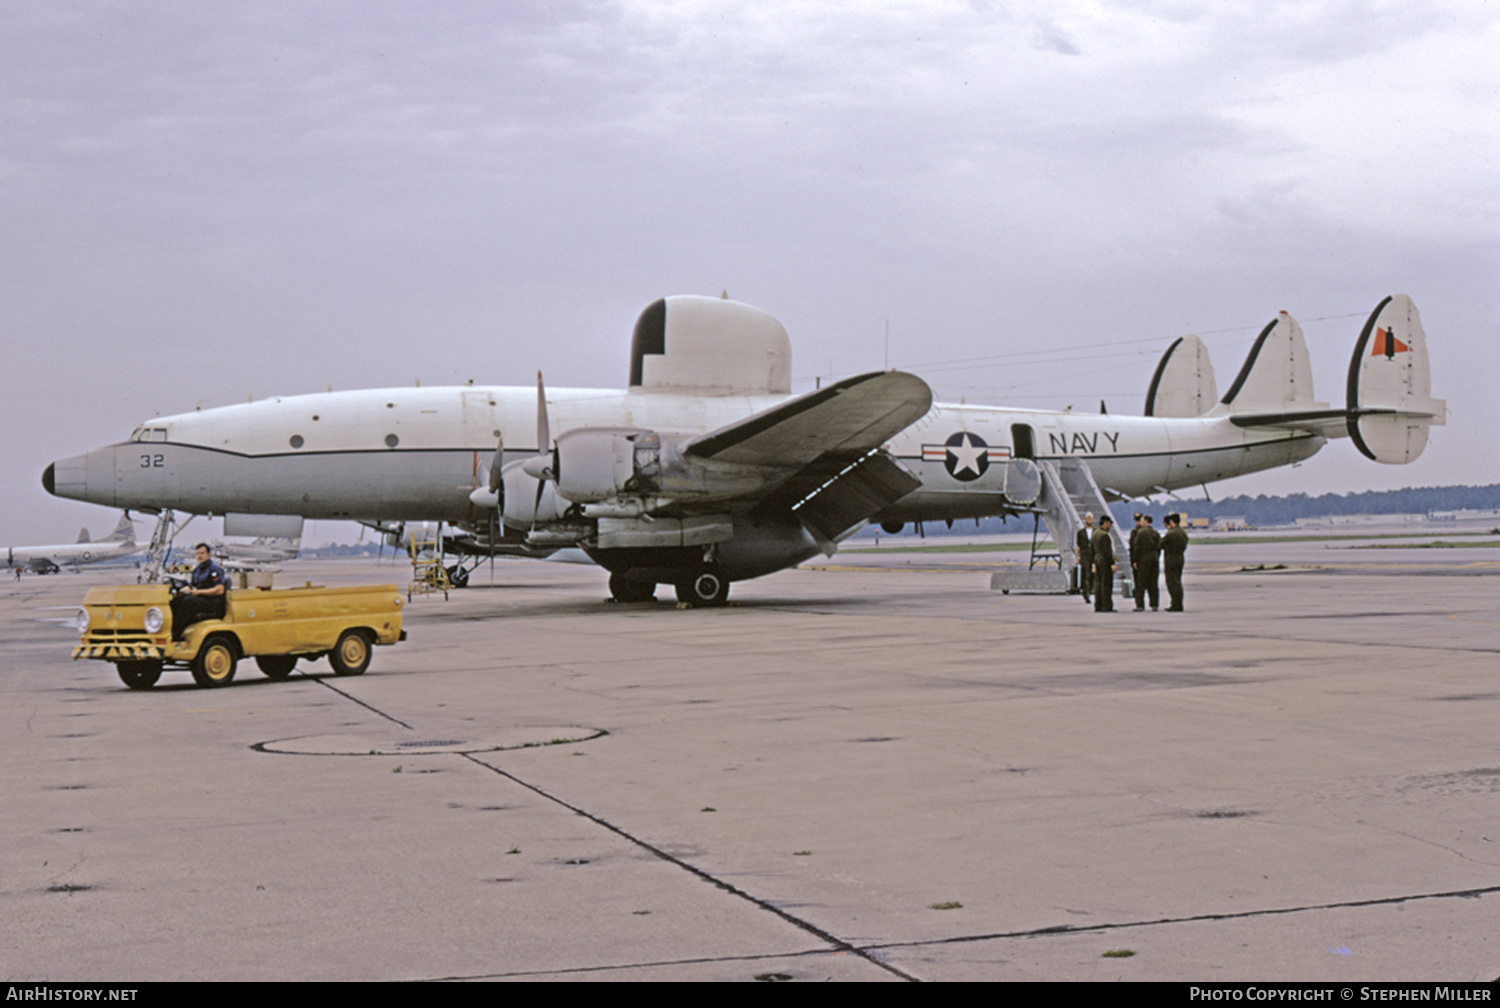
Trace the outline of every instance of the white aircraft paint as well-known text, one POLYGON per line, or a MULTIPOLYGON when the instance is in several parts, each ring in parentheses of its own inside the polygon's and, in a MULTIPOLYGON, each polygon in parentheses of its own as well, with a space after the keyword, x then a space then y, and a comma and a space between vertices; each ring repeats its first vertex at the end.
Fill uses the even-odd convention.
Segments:
MULTIPOLYGON (((388 522, 450 522, 512 552, 580 545, 620 578, 681 583, 708 569, 721 572, 726 582, 798 563, 864 524, 975 518, 1025 512, 1036 502, 1035 461, 1083 458, 1106 493, 1126 499, 1301 462, 1329 439, 1361 431, 1360 450, 1382 461, 1408 462, 1420 452, 1428 425, 1443 423, 1444 404, 1428 395, 1425 338, 1410 299, 1398 294, 1378 306, 1356 348, 1346 409, 1315 402, 1301 329, 1284 313, 1267 326, 1225 397, 1201 415, 1116 416, 932 403, 924 382, 898 372, 860 376, 800 397, 788 396, 789 344, 778 322, 750 306, 708 298, 665 298, 643 312, 632 343, 632 387, 621 390, 549 388, 539 415, 538 390, 512 387, 402 388, 285 397, 150 420, 126 441, 56 462, 43 476, 49 493, 118 507, 388 522), (661 464, 661 482, 640 467, 661 464)), ((1173 364, 1170 349, 1152 385, 1151 401, 1178 415, 1213 403, 1214 382, 1204 349, 1194 340, 1173 364)))
POLYGON ((49 573, 65 567, 75 568, 84 565, 125 558, 146 548, 144 544, 137 544, 134 539, 134 527, 128 515, 123 514, 110 537, 101 541, 91 541, 86 529, 81 530, 77 543, 45 546, 9 547, 4 554, 7 569, 30 570, 40 573, 49 573))

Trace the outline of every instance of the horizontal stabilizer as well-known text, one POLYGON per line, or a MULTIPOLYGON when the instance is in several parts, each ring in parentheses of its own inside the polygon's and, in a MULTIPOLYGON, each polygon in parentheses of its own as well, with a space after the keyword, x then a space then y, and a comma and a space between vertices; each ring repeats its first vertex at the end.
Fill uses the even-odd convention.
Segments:
POLYGON ((1229 419, 1233 425, 1243 428, 1272 428, 1313 433, 1328 438, 1347 436, 1349 421, 1374 419, 1409 423, 1429 421, 1435 414, 1428 412, 1414 412, 1383 408, 1367 408, 1355 410, 1333 409, 1293 412, 1232 414, 1229 419))
POLYGON ((1218 400, 1217 386, 1206 346, 1195 334, 1174 340, 1162 357, 1153 375, 1146 399, 1144 415, 1158 417, 1196 417, 1207 413, 1218 400))
POLYGON ((1347 431, 1355 445, 1366 456, 1381 463, 1402 464, 1415 460, 1425 448, 1429 426, 1445 423, 1446 403, 1430 397, 1430 374, 1425 335, 1417 310, 1408 295, 1398 294, 1383 299, 1366 322, 1351 358, 1347 387, 1348 414, 1347 431))
POLYGON ((1329 404, 1314 401, 1309 356, 1301 328, 1287 312, 1281 312, 1260 333, 1233 383, 1221 401, 1224 411, 1230 414, 1255 413, 1296 413, 1326 410, 1329 404))

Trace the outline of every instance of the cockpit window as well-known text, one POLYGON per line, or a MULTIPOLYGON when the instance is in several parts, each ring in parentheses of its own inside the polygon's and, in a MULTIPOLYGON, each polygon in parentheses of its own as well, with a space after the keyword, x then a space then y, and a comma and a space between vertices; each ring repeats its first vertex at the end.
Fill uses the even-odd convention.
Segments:
POLYGON ((136 428, 129 437, 131 442, 164 442, 168 440, 166 428, 156 427, 147 427, 143 425, 136 428))

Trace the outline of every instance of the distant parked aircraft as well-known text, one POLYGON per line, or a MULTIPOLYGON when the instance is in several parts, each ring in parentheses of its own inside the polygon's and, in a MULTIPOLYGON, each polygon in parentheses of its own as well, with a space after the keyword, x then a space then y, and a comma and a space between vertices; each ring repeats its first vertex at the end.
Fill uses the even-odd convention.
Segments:
POLYGON ((146 544, 136 544, 133 524, 127 512, 123 514, 109 538, 97 542, 91 541, 87 528, 81 529, 78 540, 72 544, 8 548, 5 554, 7 568, 17 570, 30 570, 36 573, 54 573, 65 567, 74 567, 127 557, 144 549, 146 544))

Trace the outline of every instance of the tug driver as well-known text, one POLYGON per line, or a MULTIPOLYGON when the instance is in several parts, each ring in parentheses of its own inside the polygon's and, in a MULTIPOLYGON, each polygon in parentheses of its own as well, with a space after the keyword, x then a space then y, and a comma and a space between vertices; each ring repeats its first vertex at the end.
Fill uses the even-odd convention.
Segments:
POLYGON ((192 572, 189 585, 180 590, 171 602, 174 637, 179 638, 190 624, 206 619, 223 618, 226 608, 227 574, 212 558, 210 547, 201 541, 195 548, 197 565, 192 572))

